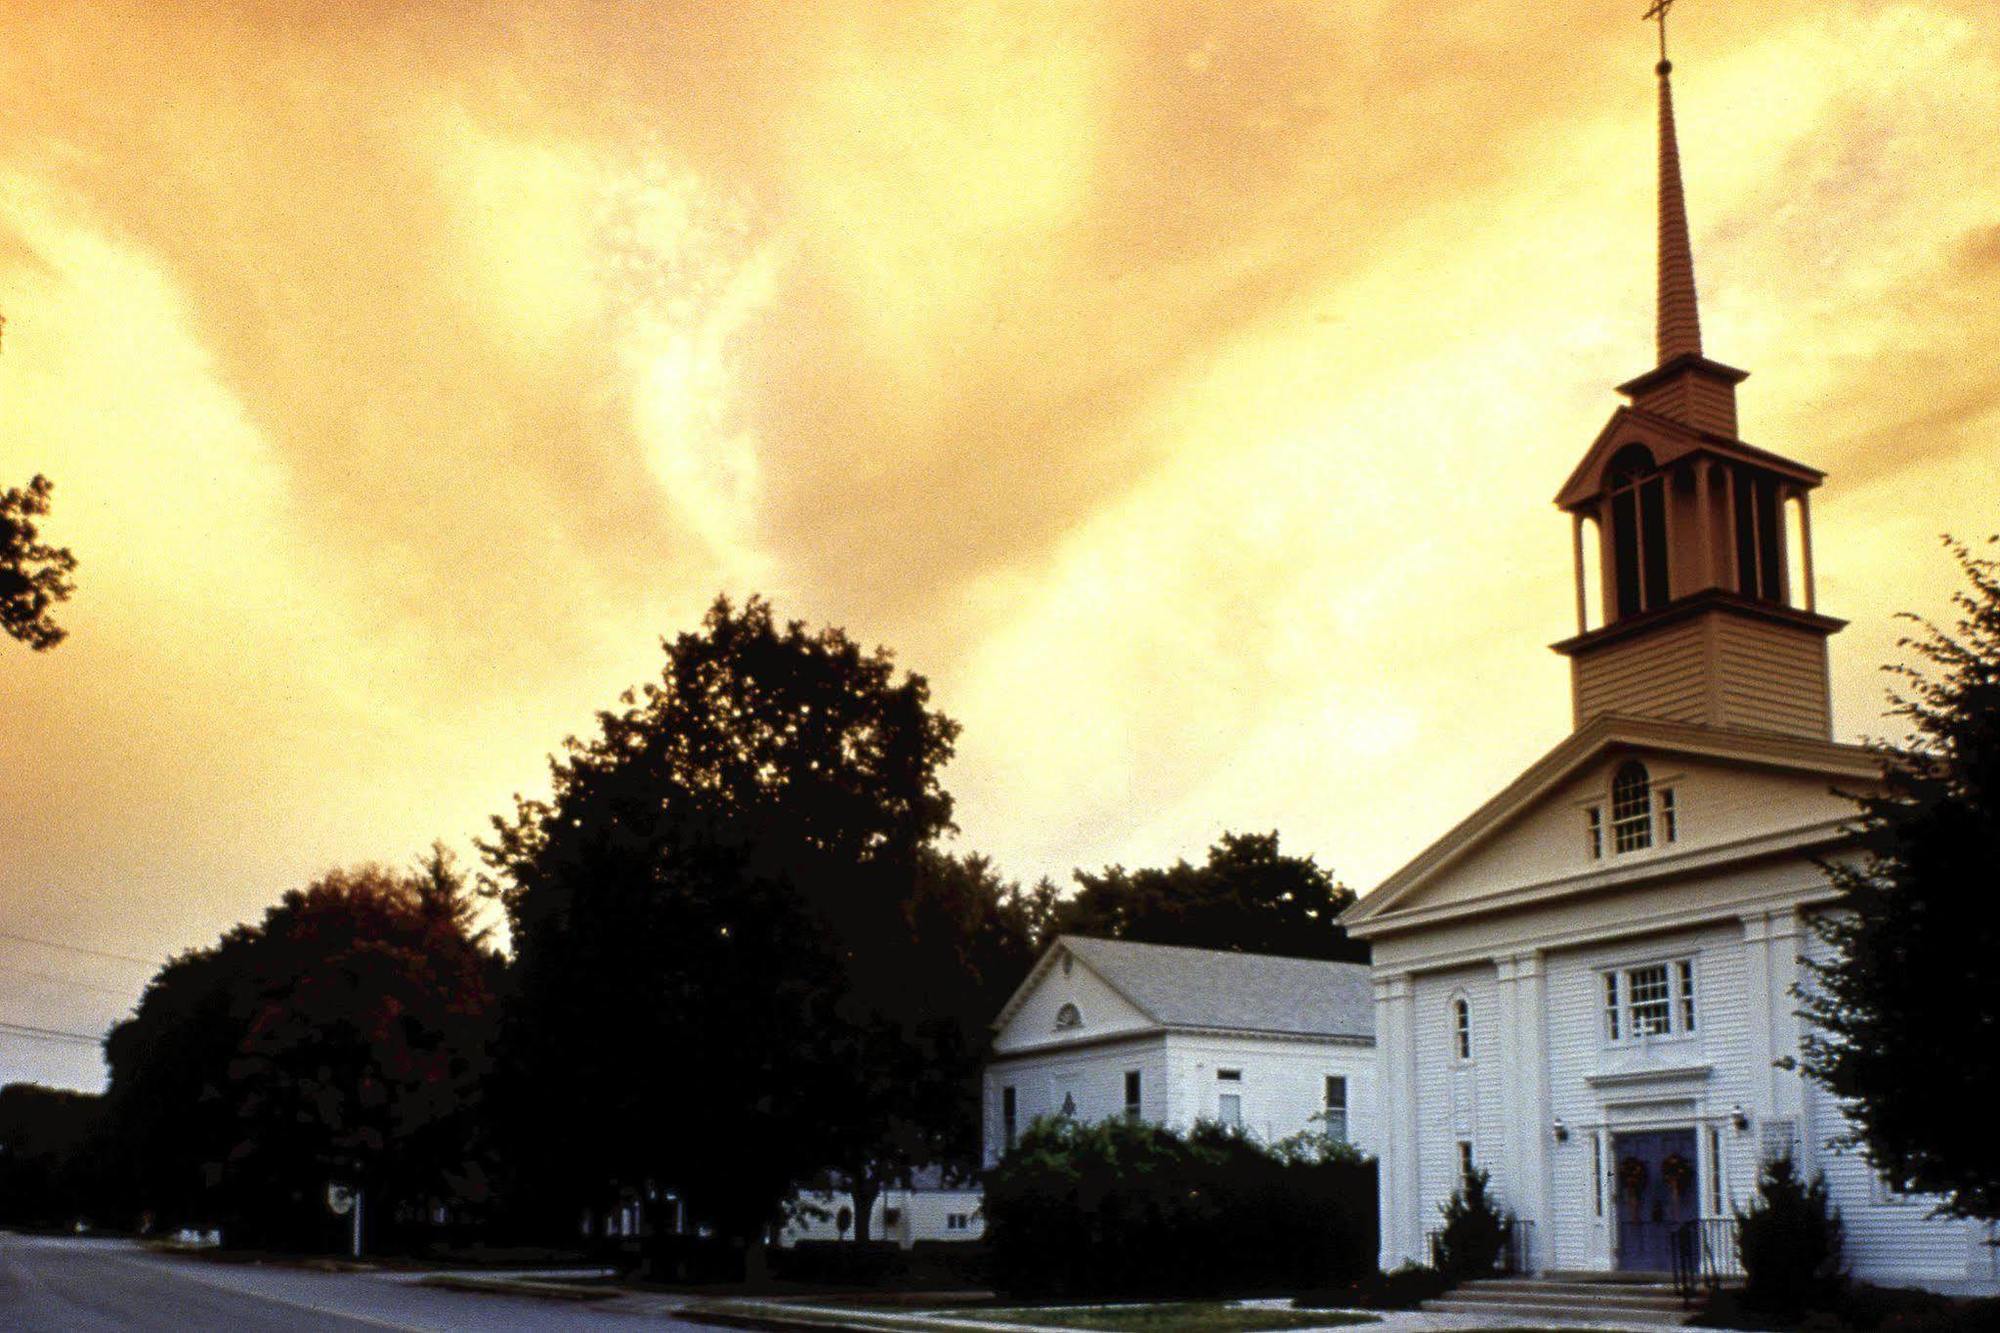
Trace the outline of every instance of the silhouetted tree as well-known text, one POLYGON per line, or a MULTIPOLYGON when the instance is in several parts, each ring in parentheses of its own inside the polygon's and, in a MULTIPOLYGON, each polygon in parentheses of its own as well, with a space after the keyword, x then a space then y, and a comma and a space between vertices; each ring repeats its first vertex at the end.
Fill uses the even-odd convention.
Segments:
POLYGON ((950 826, 951 801, 938 780, 958 726, 929 709, 927 682, 909 673, 898 680, 888 652, 864 653, 840 631, 776 623, 768 603, 754 597, 739 609, 718 598, 699 630, 666 643, 663 675, 598 717, 598 735, 552 761, 553 795, 546 801, 519 800, 485 849, 512 926, 516 952, 505 1087, 518 1164, 547 1203, 592 1203, 646 1183, 674 1188, 726 1235, 754 1241, 776 1217, 783 1198, 830 1165, 864 1176, 937 1152, 929 1060, 955 1072, 963 1044, 924 1008, 940 987, 918 942, 915 896, 926 849, 950 826))
POLYGON ((0 1223, 17 1226, 63 1227, 82 1219, 103 1221, 105 1201, 92 1150, 102 1114, 102 1096, 17 1082, 0 1088, 0 1223))
POLYGON ((1994 868, 2000 865, 2000 566, 1952 543, 1970 586, 1953 597, 1960 617, 1951 631, 1917 619, 1921 632, 1903 641, 1922 661, 1890 669, 1902 679, 1893 713, 1908 720, 1913 736, 1903 749, 1879 749, 1886 775, 1880 790, 1858 796, 1857 859, 1829 864, 1826 870, 1840 893, 1838 908, 1817 923, 1832 956, 1808 965, 1802 1012, 1811 1022, 1802 1062, 1807 1072, 1843 1100, 1854 1126, 1851 1138, 1895 1187, 1941 1196, 1949 1212, 1987 1219, 2000 1218, 2000 1144, 1979 1116, 1940 1113, 1940 1108, 1987 1106, 2000 1100, 2000 1061, 1967 1055, 1992 1050, 2000 1026, 2000 995, 1989 982, 2000 948, 2000 912, 1992 892, 1994 868))
POLYGON ((75 587, 69 578, 77 563, 71 551, 42 543, 36 520, 48 513, 53 484, 45 477, 37 474, 25 487, 0 491, 0 629, 38 652, 52 648, 67 636, 51 618, 51 608, 71 595, 75 587))
POLYGON ((490 1058, 499 963, 472 922, 476 902, 440 847, 415 872, 393 873, 374 867, 334 872, 283 898, 257 925, 238 927, 214 946, 175 958, 151 983, 134 1016, 107 1038, 111 1106, 128 1158, 140 1170, 143 1205, 174 1221, 227 1220, 240 1237, 294 1244, 312 1244, 325 1232, 324 1190, 335 1180, 364 1188, 372 1214, 383 1223, 420 1216, 441 1202, 480 1204, 486 1189, 477 1128, 480 1086, 490 1058))
POLYGON ((1151 943, 1344 961, 1368 961, 1367 945, 1349 938, 1336 919, 1356 897, 1310 857, 1286 856, 1279 851, 1279 834, 1264 834, 1225 833, 1199 867, 1182 860, 1167 868, 1130 871, 1115 865, 1096 875, 1078 871, 1079 892, 1056 906, 1053 932, 1109 937, 1151 943))

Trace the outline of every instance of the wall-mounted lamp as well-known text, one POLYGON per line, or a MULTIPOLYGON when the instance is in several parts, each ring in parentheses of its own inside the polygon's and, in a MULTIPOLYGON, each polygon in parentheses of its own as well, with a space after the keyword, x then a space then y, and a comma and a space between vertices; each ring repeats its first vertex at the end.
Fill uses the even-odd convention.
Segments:
POLYGON ((1733 1126, 1739 1133, 1748 1131, 1749 1126, 1749 1116, 1741 1104, 1737 1103, 1732 1106, 1730 1116, 1733 1126))
POLYGON ((1569 1137, 1569 1129, 1562 1117, 1556 1116, 1553 1122, 1552 1129, 1555 1140, 1559 1143, 1566 1142, 1569 1137))

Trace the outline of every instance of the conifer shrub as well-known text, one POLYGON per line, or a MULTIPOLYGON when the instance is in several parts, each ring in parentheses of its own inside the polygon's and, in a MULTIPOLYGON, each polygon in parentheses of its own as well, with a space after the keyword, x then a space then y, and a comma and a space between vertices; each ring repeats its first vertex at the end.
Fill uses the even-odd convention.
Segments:
POLYGON ((1275 1151, 1240 1131, 1203 1123, 1186 1133, 1120 1118, 1089 1125, 1058 1117, 1031 1124, 1013 1151, 986 1175, 984 1207, 993 1284, 1009 1296, 1121 1297, 1219 1295, 1332 1286, 1373 1271, 1377 1247, 1375 1163, 1348 1152, 1275 1151))
POLYGON ((1806 1182, 1789 1156, 1779 1156, 1765 1164, 1760 1174, 1759 1189, 1747 1209, 1737 1209, 1739 1255, 1745 1274, 1742 1302, 1746 1307, 1767 1312, 1789 1314, 1829 1303, 1838 1293, 1843 1280, 1842 1261, 1844 1226, 1838 1210, 1831 1205, 1823 1173, 1806 1182))
POLYGON ((1458 1188, 1438 1207, 1444 1223, 1435 1240, 1435 1267, 1453 1282, 1492 1274, 1497 1267, 1513 1224, 1513 1215, 1502 1213, 1490 1198, 1490 1174, 1484 1170, 1466 1171, 1458 1188))

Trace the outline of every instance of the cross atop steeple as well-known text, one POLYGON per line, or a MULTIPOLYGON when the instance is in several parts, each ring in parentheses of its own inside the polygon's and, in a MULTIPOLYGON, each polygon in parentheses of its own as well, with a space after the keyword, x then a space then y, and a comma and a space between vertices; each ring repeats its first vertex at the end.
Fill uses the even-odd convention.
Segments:
POLYGON ((1656 0, 1642 17, 1646 20, 1657 21, 1659 29, 1660 58, 1663 63, 1667 60, 1666 23, 1668 12, 1677 0, 1656 0))

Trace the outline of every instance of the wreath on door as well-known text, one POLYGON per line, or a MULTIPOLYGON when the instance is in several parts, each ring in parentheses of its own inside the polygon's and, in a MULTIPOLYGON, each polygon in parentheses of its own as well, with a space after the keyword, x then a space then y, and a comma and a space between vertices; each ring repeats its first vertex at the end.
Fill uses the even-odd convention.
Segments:
POLYGON ((1617 1177, 1621 1192, 1631 1199, 1638 1199, 1645 1189, 1649 1173, 1647 1163, 1637 1156, 1627 1155, 1620 1161, 1617 1171, 1617 1177))
POLYGON ((1661 1177, 1677 1204, 1695 1184, 1695 1173, 1692 1164, 1679 1153, 1671 1153, 1660 1163, 1661 1177))

